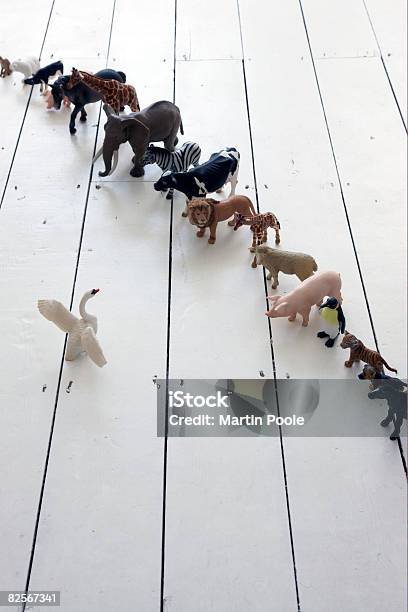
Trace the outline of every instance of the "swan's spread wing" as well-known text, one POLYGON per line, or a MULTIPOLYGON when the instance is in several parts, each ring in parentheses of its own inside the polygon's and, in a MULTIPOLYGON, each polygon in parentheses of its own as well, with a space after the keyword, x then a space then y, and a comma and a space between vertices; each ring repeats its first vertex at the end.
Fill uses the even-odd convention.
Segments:
POLYGON ((63 332, 69 332, 78 320, 74 315, 63 306, 63 304, 55 300, 38 300, 38 309, 43 316, 57 325, 63 332))
POLYGON ((87 326, 81 335, 81 341, 83 349, 84 349, 95 364, 100 367, 103 367, 107 362, 92 327, 87 326))

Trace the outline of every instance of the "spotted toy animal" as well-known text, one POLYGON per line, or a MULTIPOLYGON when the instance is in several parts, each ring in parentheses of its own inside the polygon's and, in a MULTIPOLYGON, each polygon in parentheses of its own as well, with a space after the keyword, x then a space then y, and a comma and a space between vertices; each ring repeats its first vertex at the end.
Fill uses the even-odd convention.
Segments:
POLYGON ((362 341, 357 338, 346 330, 340 345, 343 349, 350 348, 350 354, 349 359, 343 364, 347 367, 352 367, 353 363, 356 362, 362 361, 375 368, 377 372, 384 373, 383 365, 389 370, 397 373, 397 370, 390 367, 381 355, 377 351, 369 349, 364 345, 362 341))
MULTIPOLYGON (((247 216, 237 213, 234 219, 235 222, 234 231, 243 225, 249 225, 253 235, 252 245, 250 248, 250 252, 255 252, 257 246, 259 246, 267 241, 267 232, 268 228, 273 228, 275 231, 275 244, 280 244, 280 224, 276 216, 271 212, 266 212, 268 213, 259 214, 252 216, 247 216)), ((257 258, 255 254, 252 264, 253 269, 257 267, 257 258)))
POLYGON ((135 88, 131 85, 114 80, 107 80, 99 78, 94 75, 83 71, 79 71, 73 67, 70 79, 66 86, 69 90, 81 81, 82 81, 90 88, 99 93, 103 101, 111 106, 115 113, 119 113, 126 105, 130 107, 133 112, 139 112, 140 108, 135 88))

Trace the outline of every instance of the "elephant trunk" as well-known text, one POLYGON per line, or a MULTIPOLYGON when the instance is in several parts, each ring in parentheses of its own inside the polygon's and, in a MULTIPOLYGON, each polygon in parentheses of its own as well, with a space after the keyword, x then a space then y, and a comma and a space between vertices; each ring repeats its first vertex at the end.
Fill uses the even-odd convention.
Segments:
POLYGON ((113 173, 116 168, 118 160, 118 149, 104 145, 102 148, 103 159, 105 164, 105 169, 103 172, 99 171, 99 176, 105 177, 113 173), (112 169, 112 155, 114 158, 114 164, 112 169))

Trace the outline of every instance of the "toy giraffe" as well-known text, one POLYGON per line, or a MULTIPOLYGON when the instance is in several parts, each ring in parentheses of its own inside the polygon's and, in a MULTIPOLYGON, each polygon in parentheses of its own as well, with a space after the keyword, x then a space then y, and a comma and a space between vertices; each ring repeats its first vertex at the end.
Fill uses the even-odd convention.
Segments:
MULTIPOLYGON (((235 212, 234 219, 234 232, 243 225, 249 225, 253 235, 253 240, 250 249, 251 252, 255 252, 257 246, 259 246, 267 241, 267 229, 271 228, 275 230, 275 244, 280 244, 280 224, 276 216, 271 212, 261 214, 257 214, 253 216, 246 216, 235 212)), ((257 256, 255 255, 252 264, 253 269, 257 267, 257 256)))
POLYGON ((69 90, 81 81, 82 81, 92 89, 101 95, 103 101, 111 106, 117 114, 124 106, 128 105, 133 112, 138 112, 140 109, 136 91, 132 85, 121 83, 115 80, 106 80, 95 76, 89 73, 83 71, 79 71, 73 67, 70 79, 66 86, 69 90))

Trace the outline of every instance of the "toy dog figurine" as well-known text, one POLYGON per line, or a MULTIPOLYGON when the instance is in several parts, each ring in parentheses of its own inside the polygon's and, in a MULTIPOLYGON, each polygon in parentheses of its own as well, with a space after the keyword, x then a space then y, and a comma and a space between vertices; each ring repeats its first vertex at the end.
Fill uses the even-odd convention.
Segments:
MULTIPOLYGON (((280 224, 276 216, 271 212, 261 214, 257 214, 253 217, 249 217, 241 214, 236 214, 235 217, 234 232, 243 225, 249 225, 253 236, 252 246, 250 248, 250 252, 255 252, 256 248, 267 241, 267 229, 270 227, 275 230, 275 244, 280 244, 280 224)), ((252 264, 253 269, 257 267, 257 258, 255 254, 252 264)))
POLYGON ((335 297, 330 297, 318 308, 323 319, 327 322, 329 326, 335 328, 337 332, 333 339, 330 334, 325 331, 321 331, 317 333, 317 337, 322 338, 328 338, 324 345, 327 347, 333 347, 336 340, 340 333, 344 334, 345 328, 345 318, 341 306, 335 297))
POLYGON ((10 62, 7 58, 2 58, 0 55, 0 64, 1 68, 0 73, 0 77, 3 78, 12 74, 13 70, 12 70, 10 62))
POLYGON ((24 79, 24 83, 33 86, 39 84, 40 86, 40 92, 45 95, 48 85, 48 81, 51 77, 56 75, 58 73, 62 74, 64 70, 63 65, 61 61, 56 61, 44 67, 39 69, 32 77, 24 79))
MULTIPOLYGON (((255 210, 251 201, 248 197, 244 196, 233 195, 226 199, 219 202, 210 198, 196 198, 188 202, 188 217, 191 224, 200 228, 196 235, 203 238, 206 227, 210 227, 210 237, 208 241, 209 244, 214 244, 216 240, 216 234, 217 224, 222 221, 229 219, 236 213, 247 215, 255 215, 255 210)), ((232 218, 227 225, 233 226, 235 222, 232 218)))
POLYGON ((269 247, 264 244, 256 246, 256 257, 258 265, 262 265, 270 272, 267 276, 267 280, 272 280, 272 289, 276 289, 279 283, 278 279, 279 271, 290 275, 295 274, 301 282, 311 276, 317 269, 317 264, 312 256, 302 253, 285 251, 269 247))
POLYGON ((407 419, 407 384, 396 378, 392 378, 384 375, 382 379, 378 381, 378 386, 375 391, 370 391, 367 396, 371 399, 383 399, 387 400, 388 406, 388 412, 386 417, 380 423, 382 427, 386 427, 394 420, 394 430, 390 437, 392 441, 399 437, 403 419, 407 419))
POLYGON ((350 348, 350 355, 348 360, 344 363, 345 367, 352 367, 354 362, 364 361, 366 363, 374 367, 377 372, 383 372, 383 365, 389 370, 397 373, 397 370, 390 367, 381 355, 376 351, 366 348, 362 341, 357 338, 346 330, 340 346, 344 349, 350 348))
POLYGON ((288 316, 288 320, 292 322, 296 319, 296 314, 299 313, 302 317, 302 325, 307 326, 309 321, 310 311, 314 303, 318 308, 322 304, 323 298, 328 295, 334 296, 341 305, 342 300, 341 291, 341 280, 339 272, 330 271, 315 274, 305 280, 296 288, 286 295, 281 296, 277 295, 267 297, 272 303, 272 308, 264 314, 272 318, 288 316))
POLYGON ((398 381, 403 390, 407 385, 398 379, 389 376, 382 372, 378 372, 374 367, 368 364, 365 364, 362 371, 358 376, 358 379, 363 380, 367 380, 371 381, 369 386, 370 390, 374 390, 378 388, 383 383, 380 381, 389 380, 393 380, 396 385, 396 381, 398 381))

